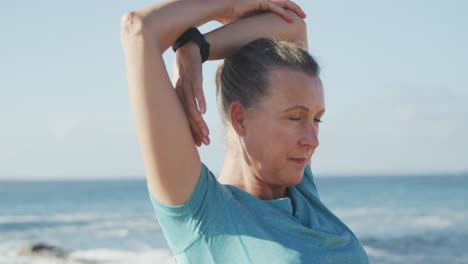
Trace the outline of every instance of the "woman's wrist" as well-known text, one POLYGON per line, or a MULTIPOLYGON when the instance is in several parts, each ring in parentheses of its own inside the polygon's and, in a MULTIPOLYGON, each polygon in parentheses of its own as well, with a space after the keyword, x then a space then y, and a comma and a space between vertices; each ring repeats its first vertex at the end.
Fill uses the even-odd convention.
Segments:
POLYGON ((215 16, 213 20, 218 22, 224 25, 228 24, 233 13, 234 9, 234 5, 236 0, 207 0, 210 1, 221 2, 223 3, 223 7, 217 16, 215 16))
POLYGON ((196 44, 191 41, 190 41, 178 49, 176 51, 184 56, 191 56, 198 55, 201 57, 200 53, 199 48, 196 44))
POLYGON ((227 21, 228 21, 233 11, 235 0, 202 0, 200 1, 208 2, 210 6, 213 5, 217 6, 215 15, 210 20, 219 22, 223 24, 227 21))

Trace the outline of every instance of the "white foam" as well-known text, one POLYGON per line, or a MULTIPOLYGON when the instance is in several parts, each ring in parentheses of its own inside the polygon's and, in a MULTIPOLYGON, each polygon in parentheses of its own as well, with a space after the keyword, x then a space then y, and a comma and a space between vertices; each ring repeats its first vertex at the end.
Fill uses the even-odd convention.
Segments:
POLYGON ((135 252, 118 250, 110 249, 96 249, 94 250, 88 250, 76 251, 70 254, 69 258, 73 260, 80 260, 102 262, 109 263, 122 264, 127 263, 144 264, 157 263, 166 264, 170 264, 175 263, 172 256, 170 251, 167 249, 158 249, 148 250, 141 252, 135 252))
POLYGON ((442 229, 446 228, 452 225, 452 221, 448 220, 450 219, 443 218, 440 216, 420 216, 415 218, 413 223, 416 227, 420 228, 431 229, 431 230, 442 229))
POLYGON ((82 262, 78 262, 73 260, 67 260, 55 258, 47 257, 1 257, 0 255, 0 264, 83 264, 82 262))
POLYGON ((47 216, 35 216, 31 215, 19 216, 0 216, 0 224, 9 224, 13 223, 18 224, 33 224, 54 223, 52 226, 42 225, 40 229, 36 229, 29 228, 22 230, 16 230, 17 233, 33 233, 38 230, 42 233, 54 232, 53 233, 69 234, 85 232, 91 232, 97 235, 107 237, 126 237, 130 231, 143 231, 154 232, 160 230, 158 222, 152 217, 143 217, 112 215, 101 215, 93 213, 85 213, 81 214, 59 214, 47 216))
POLYGON ((82 221, 92 221, 102 219, 104 218, 102 214, 88 213, 80 213, 78 214, 66 214, 46 215, 42 216, 40 215, 32 215, 10 216, 0 216, 0 224, 13 223, 21 223, 36 222, 51 221, 69 223, 67 222, 82 221))
POLYGON ((22 223, 36 221, 43 219, 37 216, 0 216, 0 224, 15 223, 22 223))
POLYGON ((367 217, 373 215, 381 215, 385 213, 385 212, 386 211, 381 208, 373 208, 361 207, 358 207, 354 208, 350 208, 342 209, 344 208, 334 209, 333 211, 336 215, 343 218, 360 217, 367 217))
POLYGON ((384 257, 389 255, 390 253, 384 250, 364 245, 364 248, 369 257, 384 257))
POLYGON ((118 264, 125 264, 129 263, 136 264, 152 264, 156 263, 167 264, 176 264, 169 250, 164 248, 160 248, 158 249, 153 249, 140 252, 136 252, 110 249, 100 249, 75 251, 69 254, 68 258, 61 258, 46 256, 21 256, 13 251, 0 251, 0 264, 72 264, 95 263, 118 264))

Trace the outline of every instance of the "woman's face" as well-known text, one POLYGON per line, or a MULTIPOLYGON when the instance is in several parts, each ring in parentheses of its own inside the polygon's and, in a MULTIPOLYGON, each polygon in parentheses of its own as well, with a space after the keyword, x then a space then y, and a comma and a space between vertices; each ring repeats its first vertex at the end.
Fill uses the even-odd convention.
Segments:
POLYGON ((304 169, 318 145, 319 121, 324 113, 324 96, 322 84, 319 77, 311 77, 303 72, 284 69, 276 69, 271 72, 270 80, 271 86, 270 94, 251 110, 247 112, 245 119, 245 132, 244 141, 247 163, 253 173, 262 181, 267 184, 277 186, 290 186, 298 184, 302 179, 304 169))

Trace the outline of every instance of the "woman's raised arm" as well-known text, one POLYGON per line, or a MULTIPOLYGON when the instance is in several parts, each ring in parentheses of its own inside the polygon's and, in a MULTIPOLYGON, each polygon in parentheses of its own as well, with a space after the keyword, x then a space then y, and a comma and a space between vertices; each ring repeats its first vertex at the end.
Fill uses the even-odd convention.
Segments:
POLYGON ((276 40, 282 40, 294 43, 304 49, 307 49, 307 34, 305 21, 295 13, 289 10, 288 12, 292 18, 290 24, 274 13, 264 13, 240 19, 232 23, 216 29, 206 34, 205 37, 211 45, 209 60, 214 60, 226 58, 242 46, 258 38, 266 38, 276 40))
MULTIPOLYGON (((289 23, 274 13, 264 13, 242 18, 232 23, 214 30, 204 35, 210 46, 209 60, 223 59, 229 56, 242 46, 258 38, 267 38, 277 40, 282 40, 291 42, 302 48, 307 50, 307 33, 306 24, 298 14, 288 9, 291 19, 289 23)), ((206 104, 202 87, 202 74, 201 59, 199 49, 194 43, 188 43, 177 51, 176 62, 177 68, 174 72, 173 80, 175 83, 179 79, 176 86, 177 93, 183 105, 188 117, 191 130, 195 143, 199 146, 204 142, 209 142, 209 136, 205 134, 202 130, 210 131, 202 117, 202 113, 206 111, 206 104), (197 106, 198 101, 199 109, 197 106)))
POLYGON ((140 149, 143 157, 148 187, 152 195, 161 202, 170 205, 184 204, 190 196, 197 182, 201 169, 201 160, 191 137, 187 119, 171 84, 161 55, 188 27, 205 23, 221 15, 227 7, 224 1, 215 1, 179 1, 169 2, 153 6, 137 11, 124 14, 121 23, 121 41, 124 51, 131 104, 140 149))
POLYGON ((149 7, 141 10, 127 13, 122 16, 121 27, 121 41, 124 52, 131 104, 138 140, 143 157, 148 187, 152 195, 161 202, 170 205, 178 205, 186 202, 194 190, 201 171, 201 163, 199 155, 191 135, 187 118, 170 81, 163 61, 162 54, 182 33, 190 27, 201 25, 211 20, 229 21, 250 12, 259 10, 272 11, 285 17, 289 17, 285 9, 292 4, 285 0, 274 0, 274 2, 265 0, 181 0, 167 2, 149 7))

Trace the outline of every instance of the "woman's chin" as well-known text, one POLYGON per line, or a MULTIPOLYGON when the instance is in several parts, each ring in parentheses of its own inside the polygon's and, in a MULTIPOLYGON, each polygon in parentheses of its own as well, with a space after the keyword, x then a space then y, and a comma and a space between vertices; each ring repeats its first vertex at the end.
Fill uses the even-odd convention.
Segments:
POLYGON ((303 177, 303 173, 299 174, 294 173, 288 178, 287 179, 287 185, 290 186, 294 186, 298 184, 302 181, 303 177))

